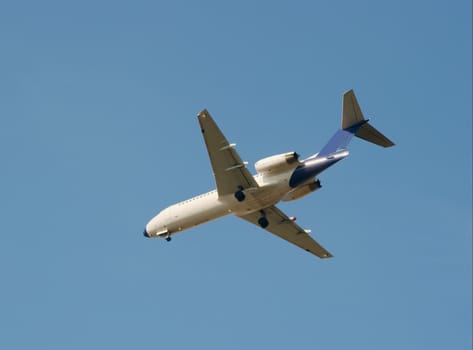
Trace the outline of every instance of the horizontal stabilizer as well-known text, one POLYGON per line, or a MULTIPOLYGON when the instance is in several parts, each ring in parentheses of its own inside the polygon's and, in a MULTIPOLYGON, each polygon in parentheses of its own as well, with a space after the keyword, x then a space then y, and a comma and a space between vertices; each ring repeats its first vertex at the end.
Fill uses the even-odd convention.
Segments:
POLYGON ((365 140, 383 147, 390 147, 395 144, 371 125, 367 123, 369 121, 365 119, 358 103, 353 90, 350 90, 343 94, 342 119, 342 129, 354 133, 358 137, 365 140))
POLYGON ((394 146, 394 143, 381 133, 375 128, 369 124, 365 122, 358 130, 355 135, 355 136, 383 147, 389 147, 394 146))

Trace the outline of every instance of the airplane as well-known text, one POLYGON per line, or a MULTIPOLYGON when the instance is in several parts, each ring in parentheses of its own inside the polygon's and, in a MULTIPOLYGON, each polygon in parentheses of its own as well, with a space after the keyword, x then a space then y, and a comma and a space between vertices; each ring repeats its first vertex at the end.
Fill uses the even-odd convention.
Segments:
POLYGON ((252 176, 246 165, 237 152, 234 143, 229 143, 207 110, 201 111, 197 116, 210 160, 216 184, 216 189, 167 207, 150 220, 143 233, 145 237, 152 238, 160 237, 170 241, 171 236, 186 230, 229 214, 233 214, 321 258, 331 258, 331 254, 309 235, 311 231, 301 228, 295 221, 295 217, 289 217, 276 207, 277 202, 297 200, 321 188, 321 184, 317 176, 325 170, 349 155, 347 147, 353 136, 360 138, 383 147, 392 147, 394 143, 368 123, 369 119, 364 118, 352 89, 343 94, 341 127, 319 152, 303 160, 299 160, 299 154, 292 152, 274 155, 255 162, 256 175, 252 176))

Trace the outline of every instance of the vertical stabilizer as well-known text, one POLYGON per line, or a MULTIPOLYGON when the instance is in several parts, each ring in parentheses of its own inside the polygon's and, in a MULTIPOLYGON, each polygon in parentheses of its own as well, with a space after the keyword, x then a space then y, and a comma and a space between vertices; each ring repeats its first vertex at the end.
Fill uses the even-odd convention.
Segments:
POLYGON ((350 91, 345 92, 343 96, 342 115, 342 129, 347 129, 365 120, 362 113, 356 98, 353 90, 348 90, 350 91))

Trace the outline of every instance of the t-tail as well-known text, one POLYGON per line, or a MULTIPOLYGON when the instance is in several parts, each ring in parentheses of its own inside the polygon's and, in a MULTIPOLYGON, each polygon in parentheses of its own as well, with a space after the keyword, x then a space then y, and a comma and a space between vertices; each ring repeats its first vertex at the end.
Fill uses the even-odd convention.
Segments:
POLYGON ((325 157, 345 149, 353 137, 355 136, 380 146, 385 147, 390 147, 395 144, 370 124, 368 124, 369 120, 364 118, 356 98, 353 90, 350 90, 344 93, 343 97, 342 116, 341 127, 317 155, 317 157, 325 157))
POLYGON ((394 143, 372 126, 368 124, 369 120, 364 118, 352 89, 343 94, 342 121, 341 129, 336 132, 320 152, 304 160, 302 165, 296 168, 289 181, 289 185, 293 188, 295 188, 306 183, 323 171, 349 155, 347 147, 352 138, 356 136, 365 140, 383 147, 392 147, 394 143))

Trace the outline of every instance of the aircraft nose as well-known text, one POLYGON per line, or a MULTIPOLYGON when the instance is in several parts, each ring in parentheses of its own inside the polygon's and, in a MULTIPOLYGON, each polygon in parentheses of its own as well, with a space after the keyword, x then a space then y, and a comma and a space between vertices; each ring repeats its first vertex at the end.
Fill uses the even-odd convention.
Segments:
POLYGON ((150 236, 146 229, 146 227, 143 232, 143 235, 148 238, 150 238, 150 236))

